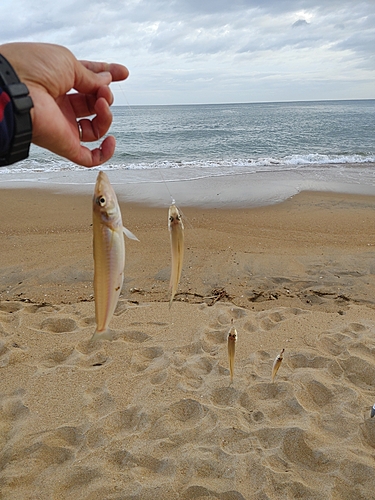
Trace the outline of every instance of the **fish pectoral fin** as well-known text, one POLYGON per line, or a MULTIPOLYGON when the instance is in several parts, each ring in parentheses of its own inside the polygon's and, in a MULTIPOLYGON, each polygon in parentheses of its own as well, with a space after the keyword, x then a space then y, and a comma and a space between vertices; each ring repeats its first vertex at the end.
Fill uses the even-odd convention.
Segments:
POLYGON ((130 239, 138 241, 140 240, 129 230, 125 227, 123 225, 123 232, 125 235, 126 236, 130 239))

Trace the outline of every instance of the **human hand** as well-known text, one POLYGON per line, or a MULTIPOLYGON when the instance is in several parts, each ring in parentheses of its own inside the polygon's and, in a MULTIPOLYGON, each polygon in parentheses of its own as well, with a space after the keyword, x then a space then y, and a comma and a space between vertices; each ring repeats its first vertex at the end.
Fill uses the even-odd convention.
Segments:
POLYGON ((13 67, 21 81, 26 84, 34 104, 31 113, 33 128, 32 142, 76 163, 88 167, 100 165, 113 156, 115 145, 115 138, 109 135, 99 147, 92 150, 81 144, 81 140, 85 142, 98 141, 108 130, 112 121, 112 115, 109 107, 113 102, 113 95, 108 85, 113 81, 125 80, 129 73, 125 66, 118 64, 109 64, 101 62, 79 61, 67 48, 56 45, 40 43, 8 43, 0 46, 0 53, 6 57, 13 67), (69 93, 73 88, 76 93, 69 93), (93 119, 85 118, 94 115, 93 119), (80 138, 80 127, 82 132, 80 138))

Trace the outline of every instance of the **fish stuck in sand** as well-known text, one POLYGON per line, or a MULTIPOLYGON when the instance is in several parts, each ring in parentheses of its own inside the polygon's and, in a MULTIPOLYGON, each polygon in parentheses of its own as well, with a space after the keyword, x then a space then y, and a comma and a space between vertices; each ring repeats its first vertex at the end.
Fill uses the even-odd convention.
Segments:
POLYGON ((371 417, 372 419, 375 415, 375 404, 374 404, 371 410, 371 417))
POLYGON ((121 213, 116 195, 106 174, 100 171, 97 177, 93 199, 93 244, 94 266, 94 288, 96 327, 92 340, 99 338, 108 338, 108 326, 116 307, 123 284, 125 259, 125 252, 124 233, 131 239, 139 240, 132 233, 123 227, 121 213))
POLYGON ((168 225, 170 233, 171 249, 171 256, 172 260, 171 267, 171 276, 170 280, 171 296, 169 304, 169 307, 171 307, 180 280, 182 268, 184 252, 184 227, 180 213, 174 203, 169 207, 168 218, 168 225))
POLYGON ((228 333, 227 341, 228 349, 228 354, 230 371, 230 375, 231 383, 233 382, 234 370, 235 348, 238 336, 237 331, 233 324, 233 317, 231 320, 231 327, 228 333))
POLYGON ((277 355, 274 361, 272 369, 272 382, 274 382, 275 377, 279 369, 283 359, 283 354, 285 350, 286 349, 282 349, 280 353, 280 354, 277 355))

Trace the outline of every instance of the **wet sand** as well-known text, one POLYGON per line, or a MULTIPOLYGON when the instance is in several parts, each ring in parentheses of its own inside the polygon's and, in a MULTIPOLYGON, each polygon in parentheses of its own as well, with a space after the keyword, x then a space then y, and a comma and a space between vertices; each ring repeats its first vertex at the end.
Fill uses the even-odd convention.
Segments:
POLYGON ((253 208, 223 209, 181 207, 185 218, 185 257, 180 288, 169 311, 170 250, 166 208, 121 203, 124 224, 139 237, 140 243, 126 240, 126 270, 122 294, 111 325, 115 339, 89 344, 94 328, 91 196, 55 194, 47 190, 1 190, 0 255, 0 498, 9 499, 224 499, 370 499, 375 491, 375 419, 369 416, 375 398, 375 197, 332 193, 304 192, 277 205, 253 208), (238 334, 233 385, 230 381, 226 338, 233 318, 238 334), (285 347, 284 359, 273 384, 271 378, 273 360, 285 347))

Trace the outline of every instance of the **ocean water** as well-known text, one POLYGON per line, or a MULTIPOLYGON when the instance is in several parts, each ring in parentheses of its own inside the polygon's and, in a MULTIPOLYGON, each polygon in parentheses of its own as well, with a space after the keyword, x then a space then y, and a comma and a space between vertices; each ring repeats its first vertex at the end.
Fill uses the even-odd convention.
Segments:
MULTIPOLYGON (((110 176, 118 186, 148 184, 162 184, 173 194, 173 183, 189 182, 199 179, 215 179, 227 185, 244 181, 264 184, 284 186, 284 194, 279 192, 274 200, 271 195, 269 202, 276 201, 302 189, 332 189, 375 194, 375 100, 339 101, 165 106, 113 106, 113 123, 110 131, 117 139, 116 155, 100 169, 111 171, 110 176)), ((0 170, 0 188, 9 185, 66 185, 73 189, 94 185, 96 173, 75 165, 33 145, 28 160, 0 170)))

